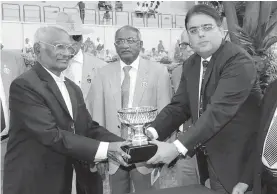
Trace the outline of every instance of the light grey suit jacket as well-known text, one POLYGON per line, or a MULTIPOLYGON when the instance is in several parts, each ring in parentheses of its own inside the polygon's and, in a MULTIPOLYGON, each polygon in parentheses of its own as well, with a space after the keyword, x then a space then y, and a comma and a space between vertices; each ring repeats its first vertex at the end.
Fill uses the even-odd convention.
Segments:
MULTIPOLYGON (((81 88, 84 98, 85 99, 91 86, 92 81, 94 78, 98 69, 106 65, 107 63, 104 61, 96 57, 91 54, 87 53, 83 53, 83 61, 82 77, 81 88)), ((65 71, 65 76, 74 81, 73 78, 73 72, 67 71, 65 71)))
MULTIPOLYGON (((121 135, 120 122, 117 116, 117 112, 121 107, 121 69, 120 62, 116 62, 107 65, 99 70, 97 75, 94 80, 91 88, 87 96, 86 101, 87 107, 92 116, 93 120, 98 122, 113 133, 120 136, 121 135)), ((169 75, 166 67, 160 64, 145 60, 140 58, 133 102, 132 107, 147 106, 152 106, 157 107, 158 111, 160 111, 170 102, 172 95, 171 85, 169 75)), ((151 173, 152 169, 138 164, 137 168, 140 173, 145 174, 151 173)), ((118 170, 118 165, 110 162, 109 169, 109 174, 113 174, 118 170)))

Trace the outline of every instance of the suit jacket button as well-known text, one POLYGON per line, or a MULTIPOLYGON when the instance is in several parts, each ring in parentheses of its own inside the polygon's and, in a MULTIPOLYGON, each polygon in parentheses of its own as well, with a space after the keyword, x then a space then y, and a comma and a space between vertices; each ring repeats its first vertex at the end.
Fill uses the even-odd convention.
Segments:
POLYGON ((72 128, 70 129, 74 129, 75 127, 73 122, 70 127, 72 128))

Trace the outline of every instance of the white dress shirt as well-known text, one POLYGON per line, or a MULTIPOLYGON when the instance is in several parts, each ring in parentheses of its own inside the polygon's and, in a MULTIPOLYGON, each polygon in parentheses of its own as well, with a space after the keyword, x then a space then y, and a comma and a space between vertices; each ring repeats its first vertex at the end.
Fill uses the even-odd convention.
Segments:
POLYGON ((7 104, 6 97, 4 89, 4 84, 3 86, 2 77, 0 73, 0 97, 2 104, 4 116, 5 122, 6 127, 5 128, 3 131, 5 131, 5 134, 2 135, 4 135, 8 134, 8 131, 6 130, 9 130, 9 110, 7 104))
MULTIPOLYGON (((136 60, 132 63, 133 64, 128 65, 132 67, 129 72, 130 78, 130 86, 129 95, 128 108, 132 107, 134 95, 136 83, 137 76, 139 63, 139 55, 136 60)), ((120 60, 121 70, 121 85, 122 85, 124 78, 124 73, 123 69, 126 65, 127 66, 124 62, 120 60)))
POLYGON ((70 78, 74 83, 80 87, 81 87, 82 78, 83 66, 83 54, 81 49, 75 56, 71 59, 70 64, 66 70, 63 72, 67 75, 71 75, 73 77, 71 78, 70 78))
MULTIPOLYGON (((199 116, 200 100, 200 95, 203 77, 203 66, 202 62, 205 60, 210 61, 211 57, 211 56, 205 59, 201 58, 200 69, 199 84, 198 101, 198 118, 199 116)), ((185 156, 188 150, 187 149, 179 140, 176 140, 173 142, 177 148, 178 152, 184 155, 185 156)), ((150 130, 148 131, 153 135, 154 139, 157 139, 159 137, 157 131, 152 127, 150 127, 146 130, 150 130)))
MULTIPOLYGON (((66 86, 64 82, 65 81, 63 72, 59 77, 54 74, 46 68, 43 66, 48 73, 52 76, 56 83, 62 95, 68 109, 71 117, 73 120, 73 111, 70 97, 66 86)), ((100 142, 97 152, 95 156, 95 162, 101 161, 107 159, 107 154, 109 143, 107 142, 100 142)))
MULTIPOLYGON (((266 160, 264 156, 265 143, 268 137, 269 131, 269 130, 271 127, 273 123, 273 118, 277 116, 277 109, 276 109, 274 114, 272 118, 271 118, 272 120, 270 126, 269 126, 267 134, 264 142, 262 156, 262 163, 267 167, 271 169, 277 170, 277 162, 270 167, 270 166, 266 160)), ((277 139, 276 142, 277 144, 277 139)))

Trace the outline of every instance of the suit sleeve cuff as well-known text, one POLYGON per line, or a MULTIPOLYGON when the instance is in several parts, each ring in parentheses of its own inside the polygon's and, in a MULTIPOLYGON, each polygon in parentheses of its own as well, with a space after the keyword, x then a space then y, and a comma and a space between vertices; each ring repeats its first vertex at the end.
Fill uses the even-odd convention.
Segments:
POLYGON ((176 140, 173 142, 177 148, 178 152, 181 154, 185 156, 188 151, 186 147, 178 140, 176 140))
POLYGON ((151 127, 147 128, 147 130, 152 134, 153 138, 154 139, 158 139, 158 137, 159 137, 157 132, 155 128, 151 127))
POLYGON ((93 161, 98 162, 99 162, 107 159, 107 155, 109 143, 107 142, 100 142, 98 149, 95 156, 95 160, 93 161))

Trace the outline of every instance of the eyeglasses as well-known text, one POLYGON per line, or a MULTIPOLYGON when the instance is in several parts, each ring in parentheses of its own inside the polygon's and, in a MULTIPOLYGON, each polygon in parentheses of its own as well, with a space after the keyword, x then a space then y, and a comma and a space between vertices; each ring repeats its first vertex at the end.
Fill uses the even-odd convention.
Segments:
POLYGON ((189 46, 190 48, 190 44, 186 42, 183 42, 179 44, 179 48, 181 49, 185 49, 189 46))
POLYGON ((76 54, 76 50, 74 49, 73 45, 57 44, 55 45, 51 44, 41 41, 40 42, 47 45, 55 47, 54 48, 54 52, 58 54, 62 54, 66 53, 66 50, 69 54, 70 55, 74 55, 76 54))
POLYGON ((206 24, 202 25, 198 27, 193 27, 188 30, 188 32, 192 35, 197 35, 195 34, 199 33, 200 30, 204 32, 208 32, 215 28, 215 26, 211 24, 206 24))
POLYGON ((115 42, 115 43, 117 46, 121 46, 126 42, 128 43, 126 44, 130 44, 128 45, 133 44, 138 42, 141 41, 136 39, 130 38, 126 39, 117 39, 115 42))

